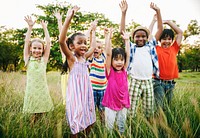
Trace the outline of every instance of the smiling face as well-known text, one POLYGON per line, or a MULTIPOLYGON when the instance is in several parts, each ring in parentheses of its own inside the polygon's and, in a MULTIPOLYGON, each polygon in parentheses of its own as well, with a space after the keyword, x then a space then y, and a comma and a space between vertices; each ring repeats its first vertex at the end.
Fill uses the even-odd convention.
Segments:
POLYGON ((126 61, 125 62, 126 55, 125 50, 121 48, 113 48, 112 51, 112 55, 111 59, 112 59, 111 63, 113 68, 117 71, 118 71, 122 70, 124 66, 126 61))
POLYGON ((125 62, 124 57, 121 56, 123 55, 118 54, 116 58, 115 56, 112 60, 112 67, 117 71, 119 71, 123 69, 125 62))
POLYGON ((147 34, 144 30, 139 30, 135 32, 134 35, 134 41, 137 45, 138 46, 144 46, 147 40, 148 39, 147 34))
POLYGON ((173 41, 173 39, 169 36, 166 37, 161 39, 160 41, 161 47, 166 48, 170 47, 173 41))
POLYGON ((87 40, 85 35, 78 35, 76 36, 75 37, 73 42, 74 50, 74 51, 78 56, 82 56, 86 53, 87 49, 87 40))
POLYGON ((166 48, 170 47, 173 42, 174 37, 174 33, 172 29, 164 29, 161 36, 160 37, 159 42, 160 40, 161 47, 166 48))
POLYGON ((44 47, 43 43, 42 43, 38 41, 33 41, 31 44, 30 51, 31 49, 32 55, 34 58, 39 58, 43 55, 44 47))

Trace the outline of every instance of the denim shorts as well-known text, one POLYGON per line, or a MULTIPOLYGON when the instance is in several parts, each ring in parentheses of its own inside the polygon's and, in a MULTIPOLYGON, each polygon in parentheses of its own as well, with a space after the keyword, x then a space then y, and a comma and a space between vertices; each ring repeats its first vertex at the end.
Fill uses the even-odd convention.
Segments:
POLYGON ((104 107, 102 106, 102 102, 105 90, 97 90, 93 89, 94 101, 96 109, 97 107, 99 111, 104 111, 104 107))
POLYGON ((162 108, 164 108, 164 105, 165 103, 170 104, 170 103, 172 99, 174 94, 173 93, 173 92, 175 85, 176 82, 174 80, 168 81, 156 79, 154 79, 153 82, 154 92, 155 102, 157 107, 160 106, 162 108))

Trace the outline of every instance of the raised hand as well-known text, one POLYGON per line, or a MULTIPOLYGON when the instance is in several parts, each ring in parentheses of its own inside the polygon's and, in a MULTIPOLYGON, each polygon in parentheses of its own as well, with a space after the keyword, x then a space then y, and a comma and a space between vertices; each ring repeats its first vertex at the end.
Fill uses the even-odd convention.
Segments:
POLYGON ((47 28, 47 26, 48 22, 43 20, 41 20, 40 24, 41 24, 43 28, 47 28))
POLYGON ((90 24, 91 30, 96 30, 96 28, 98 21, 97 20, 93 20, 95 21, 91 22, 91 26, 90 24))
POLYGON ((155 21, 157 21, 157 14, 154 14, 153 19, 155 21))
POLYGON ((109 30, 108 28, 104 28, 104 36, 108 36, 109 30))
POLYGON ((74 15, 80 8, 80 6, 79 8, 76 4, 72 9, 74 11, 74 15))
POLYGON ((168 23, 172 21, 168 20, 163 20, 163 22, 162 20, 163 24, 170 24, 168 23))
POLYGON ((112 39, 113 35, 113 28, 110 28, 110 39, 112 39))
POLYGON ((151 8, 156 11, 160 10, 160 9, 155 3, 151 2, 150 7, 151 8))
POLYGON ((104 28, 104 34, 106 38, 108 35, 110 40, 113 36, 113 29, 111 28, 104 28))
POLYGON ((124 40, 129 40, 130 35, 129 34, 129 33, 122 31, 122 35, 121 35, 124 40))
POLYGON ((65 16, 69 17, 75 14, 80 8, 81 7, 75 6, 73 8, 69 8, 67 12, 67 15, 65 16))
POLYGON ((62 20, 62 14, 59 14, 61 13, 56 10, 54 13, 54 15, 57 19, 58 20, 62 20))
POLYGON ((67 12, 66 17, 69 17, 73 15, 74 13, 73 9, 71 8, 69 8, 67 12))
POLYGON ((126 12, 128 8, 128 4, 127 4, 126 0, 122 0, 120 4, 119 5, 121 9, 122 12, 126 12))
POLYGON ((26 16, 24 20, 28 23, 29 26, 33 26, 34 25, 36 21, 33 21, 31 17, 32 16, 26 16))

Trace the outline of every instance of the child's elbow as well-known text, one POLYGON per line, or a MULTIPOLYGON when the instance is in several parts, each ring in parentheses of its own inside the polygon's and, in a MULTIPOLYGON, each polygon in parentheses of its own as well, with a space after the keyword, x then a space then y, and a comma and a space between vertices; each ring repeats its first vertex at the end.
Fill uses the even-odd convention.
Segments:
POLYGON ((47 45, 51 46, 51 41, 50 40, 46 42, 47 44, 47 45))
POLYGON ((183 35, 183 31, 180 29, 178 33, 179 35, 183 35))
POLYGON ((59 42, 60 46, 64 45, 65 41, 64 41, 61 39, 59 39, 59 42))

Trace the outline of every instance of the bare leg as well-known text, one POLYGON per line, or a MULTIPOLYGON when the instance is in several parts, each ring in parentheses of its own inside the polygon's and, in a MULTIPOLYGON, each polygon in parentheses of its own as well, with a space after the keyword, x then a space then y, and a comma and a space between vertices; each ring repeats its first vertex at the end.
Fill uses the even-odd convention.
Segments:
POLYGON ((104 111, 100 111, 99 113, 100 117, 100 120, 103 126, 105 123, 105 115, 104 111))
POLYGON ((92 124, 86 128, 86 136, 88 136, 90 132, 92 127, 94 124, 92 124))
POLYGON ((31 118, 30 123, 30 124, 32 128, 35 123, 36 118, 36 114, 33 114, 31 118))
POLYGON ((70 134, 70 138, 78 138, 78 134, 70 134))

